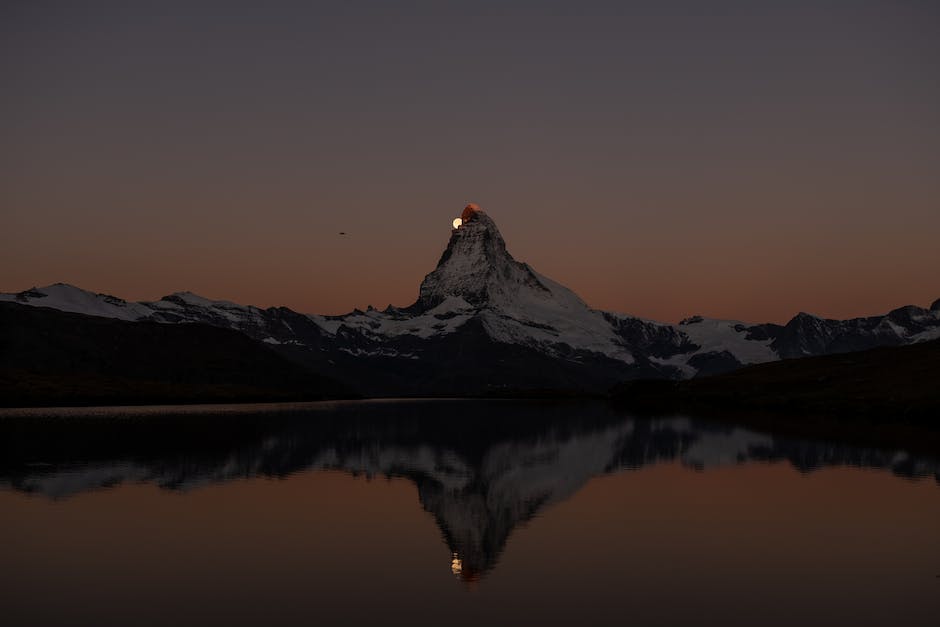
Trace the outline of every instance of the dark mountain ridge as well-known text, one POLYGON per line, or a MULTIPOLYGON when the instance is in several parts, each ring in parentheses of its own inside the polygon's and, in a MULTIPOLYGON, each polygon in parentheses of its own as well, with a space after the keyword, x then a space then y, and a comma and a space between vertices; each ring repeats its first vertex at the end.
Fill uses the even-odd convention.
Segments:
POLYGON ((618 404, 631 409, 659 414, 663 412, 678 411, 717 415, 731 418, 743 416, 747 422, 762 422, 778 427, 785 423, 797 423, 801 426, 843 435, 847 424, 858 435, 867 429, 880 441, 890 432, 902 439, 904 431, 917 432, 923 442, 940 443, 937 430, 940 411, 940 339, 912 345, 881 347, 868 350, 786 360, 750 366, 725 374, 682 381, 643 380, 624 382, 612 390, 611 397, 618 404))
POLYGON ((310 372, 241 333, 203 324, 174 325, 116 320, 11 303, 0 303, 0 406, 128 404, 203 402, 238 402, 268 400, 312 400, 351 396, 351 392, 339 383, 310 372))

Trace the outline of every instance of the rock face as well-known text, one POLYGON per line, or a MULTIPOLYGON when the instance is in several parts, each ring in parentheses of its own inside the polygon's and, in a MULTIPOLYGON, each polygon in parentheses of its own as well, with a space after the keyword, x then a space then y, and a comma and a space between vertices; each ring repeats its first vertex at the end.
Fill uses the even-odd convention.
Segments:
POLYGON ((929 310, 909 305, 885 315, 841 321, 827 320, 801 313, 784 326, 692 317, 675 326, 590 308, 575 293, 512 257, 493 219, 477 205, 467 205, 436 268, 421 282, 417 302, 407 307, 352 312, 342 316, 303 315, 283 307, 266 309, 210 300, 183 291, 152 302, 134 303, 60 284, 0 296, 1 300, 127 320, 149 320, 166 323, 198 322, 236 330, 270 346, 316 372, 335 377, 366 395, 463 394, 511 393, 527 390, 602 391, 620 381, 638 378, 688 378, 730 371, 744 365, 788 358, 906 344, 940 337, 940 307, 936 301, 929 310))
POLYGON ((645 338, 656 337, 656 352, 672 356, 683 346, 683 339, 668 326, 592 310, 571 290, 539 274, 526 264, 516 261, 509 253, 495 222, 479 207, 470 204, 464 213, 463 224, 454 230, 436 269, 425 278, 420 287, 418 301, 406 310, 413 320, 430 314, 439 319, 444 319, 468 316, 481 322, 488 336, 496 341, 529 347, 553 356, 569 359, 588 359, 594 354, 629 365, 636 363, 632 349, 639 349, 645 358, 651 347, 645 338), (628 337, 627 329, 630 325, 642 327, 641 332, 628 337))
POLYGON ((469 305, 477 307, 493 304, 507 304, 519 298, 513 290, 520 288, 544 298, 550 298, 551 292, 542 284, 529 266, 514 260, 507 250, 506 245, 495 223, 484 211, 468 206, 463 215, 461 226, 453 230, 450 240, 435 270, 426 276, 420 287, 418 300, 414 307, 421 312, 438 306, 451 298, 459 298, 469 305))

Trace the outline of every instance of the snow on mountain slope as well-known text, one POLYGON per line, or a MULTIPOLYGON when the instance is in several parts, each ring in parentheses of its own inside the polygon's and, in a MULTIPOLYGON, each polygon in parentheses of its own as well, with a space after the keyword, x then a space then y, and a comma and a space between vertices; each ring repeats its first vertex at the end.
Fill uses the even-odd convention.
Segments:
POLYGON ((514 291, 509 290, 499 293, 500 298, 480 313, 489 335, 500 342, 527 345, 561 356, 569 355, 572 350, 601 354, 625 363, 633 363, 634 357, 601 313, 591 309, 571 291, 543 276, 532 272, 532 276, 539 282, 540 290, 524 284, 514 291))
POLYGON ((450 296, 436 306, 425 312, 414 315, 404 314, 400 310, 392 309, 381 312, 371 308, 364 312, 357 311, 341 316, 324 316, 309 314, 306 316, 334 337, 342 327, 357 331, 374 339, 390 338, 406 335, 411 335, 423 339, 452 332, 472 317, 476 309, 458 296, 450 296))
POLYGON ((508 252, 504 241, 494 221, 482 209, 469 207, 464 213, 463 223, 452 231, 449 242, 435 270, 426 276, 419 289, 419 298, 415 307, 423 310, 436 306, 450 296, 458 296, 474 306, 499 306, 514 302, 517 298, 517 290, 540 293, 545 297, 551 296, 548 288, 541 283, 528 265, 515 261, 508 252))
POLYGON ((909 338, 912 343, 931 341, 931 340, 940 339, 940 326, 936 327, 937 328, 928 329, 912 335, 909 338))
POLYGON ((681 321, 678 328, 698 347, 695 354, 726 351, 731 354, 743 364, 761 363, 775 360, 779 358, 771 347, 772 338, 756 339, 749 334, 751 325, 738 321, 694 317, 681 321))
POLYGON ((107 294, 96 294, 61 282, 42 288, 36 288, 13 294, 0 294, 0 300, 41 307, 47 307, 67 312, 132 321, 146 318, 151 312, 145 304, 129 302, 107 294))
POLYGON ((150 309, 149 317, 155 321, 176 323, 183 322, 201 322, 234 329, 243 330, 247 327, 259 324, 264 315, 264 310, 251 306, 241 305, 227 301, 211 300, 189 292, 176 292, 157 301, 141 303, 150 309))
POLYGON ((571 290, 535 272, 527 264, 518 262, 510 255, 495 223, 486 213, 473 204, 465 209, 462 224, 453 231, 448 245, 436 269, 425 278, 420 287, 418 302, 409 309, 421 311, 435 308, 455 297, 478 308, 480 317, 489 335, 499 342, 525 345, 556 356, 569 357, 579 351, 598 354, 630 364, 634 361, 632 354, 601 312, 591 309, 571 290))

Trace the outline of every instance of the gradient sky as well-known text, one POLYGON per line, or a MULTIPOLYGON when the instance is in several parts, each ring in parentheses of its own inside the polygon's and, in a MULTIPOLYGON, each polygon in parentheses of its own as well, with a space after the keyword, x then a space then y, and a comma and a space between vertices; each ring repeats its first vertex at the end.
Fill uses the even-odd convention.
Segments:
POLYGON ((0 292, 63 281, 130 299, 153 299, 180 290, 260 306, 285 305, 304 312, 341 313, 356 307, 410 304, 447 243, 451 221, 468 201, 478 202, 497 221, 514 257, 572 288, 593 306, 672 322, 693 313, 758 321, 783 321, 801 310, 832 317, 874 314, 908 303, 927 305, 940 295, 940 12, 936 1, 624 2, 46 2, 31 0, 0 5, 0 172, 0 292))

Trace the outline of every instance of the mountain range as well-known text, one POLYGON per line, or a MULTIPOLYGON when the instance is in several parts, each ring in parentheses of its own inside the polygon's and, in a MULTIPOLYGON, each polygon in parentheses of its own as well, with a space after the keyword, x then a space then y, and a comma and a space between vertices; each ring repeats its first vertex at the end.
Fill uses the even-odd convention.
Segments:
POLYGON ((908 305, 879 316, 832 321, 802 312, 784 325, 750 323, 693 316, 675 325, 590 308, 577 294, 512 257, 493 219, 476 205, 468 205, 435 269, 421 283, 417 299, 410 307, 358 310, 338 317, 299 313, 285 307, 261 308, 208 299, 183 291, 149 302, 132 302, 61 283, 16 293, 0 294, 0 301, 126 321, 173 324, 196 323, 237 331, 315 373, 335 380, 364 396, 499 394, 542 391, 599 392, 630 379, 684 379, 728 372, 746 365, 800 357, 849 352, 884 346, 900 346, 940 338, 940 298, 928 308, 908 305))

